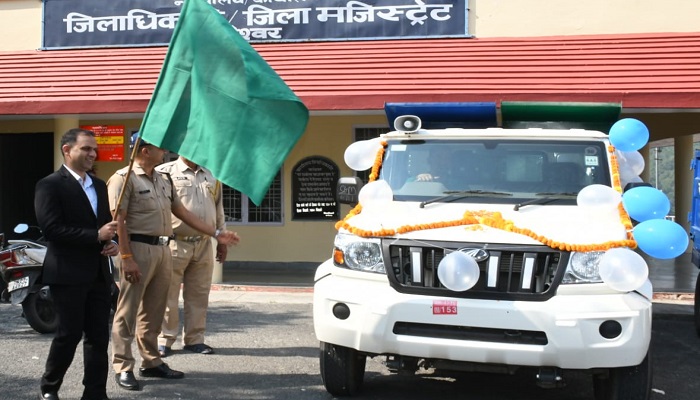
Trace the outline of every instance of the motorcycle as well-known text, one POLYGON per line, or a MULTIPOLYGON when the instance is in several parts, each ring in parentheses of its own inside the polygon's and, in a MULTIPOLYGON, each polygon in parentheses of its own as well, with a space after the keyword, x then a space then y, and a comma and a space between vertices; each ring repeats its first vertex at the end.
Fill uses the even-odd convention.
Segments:
MULTIPOLYGON (((47 249, 43 241, 43 236, 34 241, 26 240, 10 240, 5 244, 4 234, 0 232, 0 275, 3 286, 0 286, 0 298, 15 305, 22 304, 23 314, 29 325, 39 333, 54 333, 58 326, 58 316, 55 310, 48 285, 44 285, 41 280, 44 259, 47 249)), ((119 288, 115 281, 111 284, 111 313, 115 312, 119 294, 119 288)), ((14 232, 20 234, 27 232, 30 228, 34 228, 40 232, 40 227, 31 227, 25 224, 20 224, 15 227, 14 232)), ((109 256, 110 269, 114 278, 116 272, 113 261, 109 256)))
MULTIPOLYGON (((43 243, 43 236, 34 241, 26 240, 10 240, 5 244, 4 234, 0 232, 0 273, 2 282, 0 299, 6 302, 10 302, 14 305, 21 304, 23 309, 23 314, 29 325, 39 333, 54 333, 58 326, 58 318, 53 303, 49 286, 43 284, 41 279, 43 268, 43 263, 47 248, 43 243)), ((111 284, 111 313, 115 312, 119 293, 119 288, 115 281, 111 284)), ((34 228, 40 232, 40 227, 31 227, 25 224, 20 224, 15 227, 14 232, 20 234, 27 232, 30 228, 34 228)), ((109 259, 112 275, 115 276, 116 270, 111 256, 109 259)))
MULTIPOLYGON (((13 305, 21 304, 24 316, 30 326, 39 333, 50 333, 55 332, 58 326, 58 317, 55 311, 48 285, 44 285, 41 279, 43 267, 43 263, 47 248, 42 242, 42 238, 35 240, 10 240, 5 244, 3 234, 2 247, 0 254, 0 274, 6 286, 1 297, 9 300, 13 305)), ((20 224, 15 227, 14 232, 19 234, 27 232, 30 227, 26 224, 20 224)))

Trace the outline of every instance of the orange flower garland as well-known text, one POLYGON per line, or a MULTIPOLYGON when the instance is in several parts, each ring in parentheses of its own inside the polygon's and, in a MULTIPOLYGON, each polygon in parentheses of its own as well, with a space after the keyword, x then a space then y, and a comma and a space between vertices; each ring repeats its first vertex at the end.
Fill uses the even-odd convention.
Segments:
MULTIPOLYGON (((619 169, 619 164, 615 152, 615 147, 611 145, 607 147, 610 154, 613 182, 613 188, 622 194, 623 190, 621 184, 619 169)), ((631 219, 626 211, 622 202, 620 202, 618 206, 621 222, 627 231, 627 236, 629 240, 634 241, 634 245, 629 248, 636 248, 638 244, 634 240, 632 231, 633 227, 631 219)))
MULTIPOLYGON (((404 225, 394 229, 366 230, 350 225, 348 220, 362 211, 360 204, 353 208, 344 219, 335 224, 336 229, 344 229, 360 237, 372 237, 391 236, 416 231, 457 226, 465 226, 471 230, 480 229, 480 225, 515 233, 529 237, 551 248, 568 251, 588 252, 595 251, 604 251, 618 247, 636 248, 637 244, 632 235, 632 222, 621 202, 618 207, 621 221, 627 232, 628 240, 612 241, 596 244, 579 245, 559 242, 537 234, 529 229, 516 227, 513 221, 503 219, 501 212, 477 211, 466 211, 461 219, 456 220, 412 225, 404 225)), ((615 149, 611 144, 608 148, 610 155, 614 189, 622 193, 619 172, 619 166, 614 153, 615 149)), ((370 183, 378 178, 387 142, 382 140, 382 147, 377 153, 369 178, 370 183)))
MULTIPOLYGON (((610 241, 598 244, 581 245, 558 242, 537 234, 529 229, 516 227, 512 221, 504 219, 500 212, 495 212, 478 220, 480 224, 510 232, 518 233, 531 238, 552 248, 561 250, 582 252, 599 251, 603 251, 618 247, 636 247, 636 242, 630 240, 614 241, 610 241)), ((469 210, 466 214, 470 214, 469 210)))
POLYGON ((383 162, 383 158, 387 144, 387 141, 382 141, 381 144, 382 147, 378 150, 369 176, 369 182, 373 182, 378 178, 381 167, 383 162))

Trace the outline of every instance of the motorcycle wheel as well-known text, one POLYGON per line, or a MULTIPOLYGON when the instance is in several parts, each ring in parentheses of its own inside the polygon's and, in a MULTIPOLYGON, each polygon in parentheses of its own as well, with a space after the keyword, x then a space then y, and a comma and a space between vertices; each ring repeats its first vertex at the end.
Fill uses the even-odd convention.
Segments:
POLYGON ((33 329, 42 334, 53 333, 58 329, 58 316, 56 312, 51 298, 45 294, 42 296, 43 289, 38 292, 33 293, 29 293, 22 303, 23 313, 28 323, 33 329))

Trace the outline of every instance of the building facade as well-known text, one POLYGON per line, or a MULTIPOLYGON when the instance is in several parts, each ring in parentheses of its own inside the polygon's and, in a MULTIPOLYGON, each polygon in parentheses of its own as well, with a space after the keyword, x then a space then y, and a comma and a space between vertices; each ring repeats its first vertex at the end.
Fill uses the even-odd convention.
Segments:
MULTIPOLYGON (((306 131, 289 156, 260 208, 234 189, 226 189, 229 228, 239 232, 243 242, 229 254, 228 261, 240 263, 317 263, 329 257, 337 220, 347 213, 350 207, 335 204, 327 198, 336 178, 355 174, 343 162, 344 150, 354 141, 373 137, 389 128, 383 108, 385 102, 422 101, 570 101, 621 102, 622 116, 641 119, 650 129, 651 140, 674 140, 676 152, 676 221, 687 226, 684 215, 690 210, 692 176, 687 168, 692 158, 692 136, 700 129, 700 34, 695 17, 700 13, 700 3, 690 0, 655 2, 649 0, 589 1, 512 0, 464 1, 464 34, 433 37, 395 37, 252 43, 309 108, 311 117, 306 131), (305 198, 304 179, 320 171, 321 189, 305 198)), ((128 163, 126 136, 139 128, 166 51, 165 46, 79 47, 45 49, 47 40, 47 3, 34 0, 4 0, 0 4, 0 107, 0 224, 5 231, 16 223, 34 219, 30 203, 35 182, 59 166, 62 161, 57 144, 62 132, 77 125, 106 129, 105 156, 97 164, 97 175, 104 179, 128 163)), ((417 2, 394 0, 387 4, 416 7, 417 2)), ((209 3, 230 4, 237 1, 217 0, 209 3)), ((92 6, 111 1, 91 0, 92 6)), ((649 161, 648 145, 641 151, 649 161)), ((308 0, 320 7, 327 2, 308 0)))

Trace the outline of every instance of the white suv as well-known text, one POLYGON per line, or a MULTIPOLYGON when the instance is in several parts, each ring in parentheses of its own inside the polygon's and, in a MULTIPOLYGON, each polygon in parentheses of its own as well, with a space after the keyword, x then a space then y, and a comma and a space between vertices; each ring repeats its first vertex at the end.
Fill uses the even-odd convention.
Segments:
MULTIPOLYGON (((381 194, 359 199, 360 205, 338 224, 332 258, 320 265, 315 276, 313 315, 316 336, 321 343, 320 370, 326 389, 335 396, 354 395, 362 386, 366 357, 386 357, 386 364, 393 372, 414 372, 420 368, 511 373, 524 367, 537 369, 538 385, 558 388, 563 382, 564 369, 590 371, 597 399, 646 400, 651 394, 651 361, 649 355, 652 318, 652 288, 647 279, 637 290, 614 289, 599 275, 599 262, 608 249, 625 247, 630 221, 623 211, 577 206, 577 196, 584 188, 598 185, 621 190, 614 153, 606 135, 597 131, 550 129, 420 129, 420 118, 406 116, 396 123, 397 130, 381 136, 371 178, 381 194), (380 195, 390 188, 390 198, 380 195)), ((357 179, 342 179, 338 189, 342 200, 357 203, 361 184, 357 179)))

